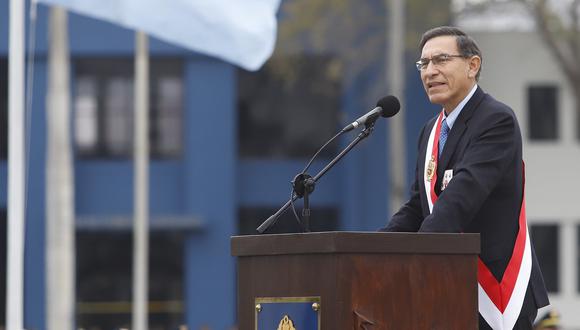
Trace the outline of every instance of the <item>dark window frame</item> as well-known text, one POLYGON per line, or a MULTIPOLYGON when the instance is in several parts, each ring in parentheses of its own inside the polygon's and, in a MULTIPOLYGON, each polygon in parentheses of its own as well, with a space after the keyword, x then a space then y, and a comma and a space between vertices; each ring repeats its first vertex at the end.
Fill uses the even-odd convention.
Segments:
POLYGON ((6 57, 0 57, 0 159, 7 159, 8 147, 8 81, 8 62, 6 57))
MULTIPOLYGON (((184 149, 184 130, 183 119, 185 115, 185 64, 183 58, 173 57, 151 57, 150 62, 150 68, 149 119, 150 157, 154 159, 177 159, 182 157, 184 149), (179 129, 177 140, 178 146, 172 151, 162 150, 160 135, 162 134, 158 120, 167 114, 159 109, 160 94, 159 92, 161 80, 169 77, 181 79, 181 92, 180 109, 170 112, 175 114, 177 118, 173 118, 179 129)), ((82 159, 127 159, 132 156, 133 144, 132 132, 126 144, 121 147, 122 151, 113 151, 107 140, 108 129, 107 118, 106 91, 113 78, 128 79, 132 93, 134 63, 132 58, 124 57, 79 57, 74 60, 75 83, 82 79, 89 78, 96 82, 96 98, 97 102, 96 119, 96 142, 94 146, 83 150, 79 145, 75 134, 75 149, 77 156, 82 159)), ((75 121, 78 114, 75 103, 78 91, 76 84, 73 88, 73 102, 75 121)), ((133 123, 133 111, 132 107, 123 113, 125 119, 133 123)), ((132 95, 129 102, 132 104, 132 95)))
POLYGON ((541 223, 535 223, 530 225, 530 232, 531 240, 533 244, 539 264, 543 274, 545 284, 548 292, 553 293, 561 292, 562 286, 560 282, 560 256, 562 252, 560 249, 559 242, 561 235, 561 225, 556 222, 543 222, 541 223), (548 244, 554 244, 548 248, 552 248, 551 250, 547 250, 546 248, 548 244))
POLYGON ((554 84, 532 84, 527 87, 527 100, 528 122, 528 138, 533 141, 557 141, 560 137, 560 131, 559 118, 560 112, 559 105, 560 89, 558 85, 554 84))
MULTIPOLYGON (((77 304, 76 313, 76 326, 88 329, 94 328, 107 329, 129 328, 131 323, 132 279, 132 250, 133 234, 129 231, 105 229, 101 230, 77 230, 76 276, 75 296, 77 304)), ((149 275, 148 296, 149 302, 155 302, 156 309, 149 311, 148 322, 151 329, 176 329, 185 322, 185 294, 186 286, 184 257, 185 251, 184 245, 186 236, 180 231, 165 230, 151 232, 150 245, 156 248, 150 250, 149 261, 149 275)))
MULTIPOLYGON (((239 156, 243 159, 281 159, 308 158, 338 131, 342 90, 341 63, 339 59, 329 55, 306 54, 279 56, 273 58, 260 70, 256 72, 238 71, 238 100, 237 104, 239 117, 238 126, 239 156)), ((336 153, 338 144, 334 143, 326 148, 319 156, 329 158, 336 153)))

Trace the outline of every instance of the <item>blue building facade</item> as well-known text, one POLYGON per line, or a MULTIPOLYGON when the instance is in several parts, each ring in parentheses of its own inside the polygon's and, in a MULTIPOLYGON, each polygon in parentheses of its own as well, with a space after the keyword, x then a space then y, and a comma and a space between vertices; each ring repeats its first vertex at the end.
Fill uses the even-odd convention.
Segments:
MULTIPOLYGON (((159 156, 151 156, 150 171, 151 253, 155 259, 151 261, 152 300, 150 308, 152 323, 166 330, 185 323, 189 329, 229 329, 236 324, 236 262, 230 255, 230 236, 247 233, 287 200, 290 193, 289 182, 305 165, 311 150, 295 153, 265 154, 242 151, 247 129, 239 101, 245 92, 239 85, 251 80, 243 80, 246 73, 232 65, 151 39, 150 54, 152 62, 166 60, 175 64, 181 86, 179 110, 176 115, 179 126, 177 137, 178 148, 160 149, 159 156)), ((87 138, 90 146, 88 154, 79 147, 82 99, 80 71, 104 60, 131 66, 134 48, 134 32, 116 26, 70 13, 69 24, 73 110, 72 129, 80 130, 72 141, 74 157, 75 209, 77 219, 77 325, 89 328, 91 320, 110 319, 96 322, 100 328, 117 328, 130 324, 129 296, 112 294, 98 301, 98 291, 130 292, 131 244, 130 228, 133 210, 133 170, 130 152, 102 152, 104 131, 99 129, 87 138), (98 256, 101 247, 108 252, 98 256)), ((326 176, 320 180, 311 199, 313 210, 313 227, 320 229, 373 231, 382 226, 388 217, 389 163, 386 122, 378 121, 374 132, 326 176)), ((45 272, 45 199, 47 55, 47 7, 39 6, 35 52, 31 123, 29 137, 25 275, 25 328, 30 329, 45 329, 45 272)), ((383 95, 390 94, 384 79, 384 54, 377 54, 376 64, 360 71, 347 83, 339 75, 336 100, 327 100, 336 107, 330 127, 335 130, 375 106, 368 98, 369 87, 380 83, 383 95)), ((413 174, 418 130, 435 111, 424 96, 414 65, 415 53, 410 55, 406 70, 408 78, 404 102, 407 153, 408 179, 413 174)), ((6 67, 8 52, 8 0, 0 0, 0 57, 6 67)), ((6 155, 0 155, 0 210, 6 210, 7 182, 6 155)), ((354 133, 345 137, 314 163, 312 175, 328 162, 331 155, 355 137, 354 133)), ((101 118, 92 112, 92 119, 100 122, 131 123, 131 117, 101 118)), ((256 141, 277 140, 278 130, 257 133, 256 141)), ((280 230, 293 218, 281 219, 280 230)), ((384 9, 377 16, 386 16, 384 9)))

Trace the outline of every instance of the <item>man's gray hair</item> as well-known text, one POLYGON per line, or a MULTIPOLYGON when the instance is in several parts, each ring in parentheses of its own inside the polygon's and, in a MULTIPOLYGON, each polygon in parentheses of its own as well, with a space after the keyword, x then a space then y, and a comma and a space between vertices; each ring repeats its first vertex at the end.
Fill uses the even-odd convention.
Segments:
POLYGON ((422 50, 426 42, 436 37, 445 36, 455 36, 458 49, 461 55, 467 58, 476 55, 480 57, 481 61, 480 68, 475 78, 478 82, 482 67, 483 61, 483 57, 480 49, 474 40, 469 36, 465 32, 458 28, 449 26, 441 26, 429 30, 424 33, 421 39, 420 44, 420 49, 422 50))

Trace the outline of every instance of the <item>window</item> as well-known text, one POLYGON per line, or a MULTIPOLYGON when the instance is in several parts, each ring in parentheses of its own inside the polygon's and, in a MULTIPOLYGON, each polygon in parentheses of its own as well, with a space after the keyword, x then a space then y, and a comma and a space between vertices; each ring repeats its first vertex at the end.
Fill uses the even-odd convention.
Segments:
POLYGON ((555 293, 559 291, 559 250, 558 246, 559 238, 559 229, 558 225, 531 225, 531 237, 545 282, 548 292, 555 293))
POLYGON ((6 159, 7 157, 8 124, 8 104, 8 71, 7 62, 6 58, 0 58, 0 159, 6 159))
POLYGON ((558 90, 557 86, 544 85, 546 86, 532 86, 528 87, 528 109, 529 113, 528 117, 529 133, 529 138, 532 140, 556 140, 558 136, 558 90))
MULTIPOLYGON (((75 141, 77 152, 81 157, 92 157, 125 158, 131 155, 133 147, 134 110, 133 105, 133 68, 134 64, 132 59, 80 59, 75 61, 75 91, 74 96, 75 118, 75 141)), ((150 95, 149 132, 151 156, 157 158, 171 158, 179 156, 182 150, 182 116, 184 105, 182 64, 180 60, 151 58, 150 67, 150 95)))
MULTIPOLYGON (((240 156, 249 158, 256 157, 275 157, 279 158, 300 157, 309 157, 338 131, 338 110, 340 106, 340 72, 338 61, 326 56, 302 55, 298 56, 271 59, 260 71, 254 73, 239 70, 238 93, 240 156)), ((335 150, 332 146, 323 153, 324 157, 333 154, 335 150)))
MULTIPOLYGON (((76 243, 77 247, 76 265, 77 311, 77 327, 87 329, 111 329, 130 328, 131 322, 132 280, 132 233, 125 231, 78 231, 76 243)), ((162 232, 152 232, 150 238, 149 263, 149 329, 176 329, 185 322, 183 315, 183 272, 183 248, 182 237, 175 232, 166 231, 162 232)))
MULTIPOLYGON (((239 224, 238 231, 239 235, 251 235, 256 234, 256 229, 260 224, 277 211, 277 209, 264 208, 243 208, 239 210, 239 224)), ((337 209, 333 208, 311 208, 310 230, 314 232, 325 231, 335 231, 339 229, 338 214, 337 209)), ((268 234, 281 233, 294 233, 302 231, 291 209, 288 209, 267 232, 268 234)), ((299 215, 301 214, 301 204, 299 201, 296 205, 296 210, 299 215)))

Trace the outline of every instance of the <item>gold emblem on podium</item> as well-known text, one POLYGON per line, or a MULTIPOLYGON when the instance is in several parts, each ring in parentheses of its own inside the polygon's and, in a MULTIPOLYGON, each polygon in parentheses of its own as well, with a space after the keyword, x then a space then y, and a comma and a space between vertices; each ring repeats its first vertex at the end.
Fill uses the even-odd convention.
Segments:
POLYGON ((426 168, 427 181, 431 181, 433 177, 435 169, 435 156, 432 155, 430 161, 429 161, 427 169, 426 168))
POLYGON ((284 315, 279 324, 277 330, 296 330, 296 329, 293 324, 292 320, 287 316, 289 315, 284 315))
POLYGON ((308 296, 304 297, 255 297, 254 303, 255 317, 253 330, 321 330, 321 310, 322 308, 321 297, 317 296, 308 296))

